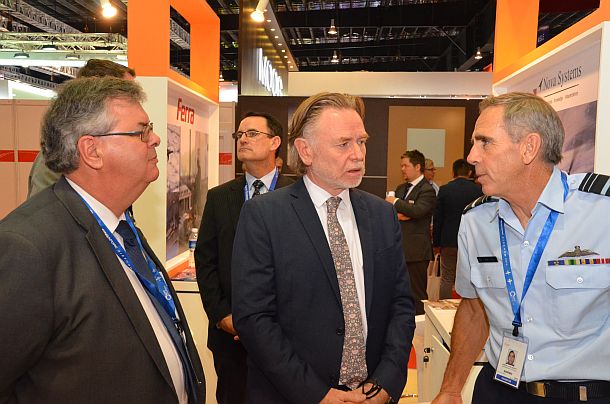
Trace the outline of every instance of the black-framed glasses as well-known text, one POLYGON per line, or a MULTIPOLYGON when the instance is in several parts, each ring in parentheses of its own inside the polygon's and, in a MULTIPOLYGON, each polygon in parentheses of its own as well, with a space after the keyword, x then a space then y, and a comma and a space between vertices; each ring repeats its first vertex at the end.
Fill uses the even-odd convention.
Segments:
POLYGON ((275 137, 275 135, 267 133, 258 130, 252 129, 248 129, 250 130, 242 131, 237 131, 231 135, 235 140, 239 140, 244 134, 247 138, 253 139, 251 138, 255 138, 259 135, 262 134, 267 136, 270 138, 275 137))
POLYGON ((154 123, 150 122, 145 125, 141 131, 123 132, 115 132, 97 135, 91 135, 95 137, 116 136, 139 136, 141 141, 145 143, 149 142, 150 136, 154 129, 152 124, 154 123))

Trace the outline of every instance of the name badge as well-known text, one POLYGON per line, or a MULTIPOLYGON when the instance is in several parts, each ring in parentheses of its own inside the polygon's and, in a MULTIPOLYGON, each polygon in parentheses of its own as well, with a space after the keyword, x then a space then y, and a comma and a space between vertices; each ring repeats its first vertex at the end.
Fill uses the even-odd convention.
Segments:
POLYGON ((508 385, 516 389, 519 385, 522 374, 525 361, 527 355, 528 339, 522 336, 517 337, 513 336, 511 330, 504 330, 502 346, 495 375, 494 380, 508 385))

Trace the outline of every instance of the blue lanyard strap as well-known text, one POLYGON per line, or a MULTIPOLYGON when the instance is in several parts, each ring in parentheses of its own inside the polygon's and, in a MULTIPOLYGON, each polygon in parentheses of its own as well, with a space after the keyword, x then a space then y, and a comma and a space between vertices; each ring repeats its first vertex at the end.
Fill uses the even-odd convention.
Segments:
POLYGON ((125 218, 128 224, 134 233, 141 252, 142 252, 155 281, 155 285, 138 273, 124 248, 89 204, 81 197, 83 201, 98 223, 108 240, 115 253, 136 276, 140 282, 147 290, 161 305, 165 311, 172 319, 180 334, 182 329, 174 301, 167 284, 161 273, 158 270, 150 257, 146 254, 138 234, 133 223, 128 214, 125 214, 125 218))
MULTIPOLYGON (((518 298, 514 283, 511 267, 504 220, 499 217, 499 233, 504 274, 510 303, 514 314, 513 324, 513 336, 519 336, 519 329, 522 325, 521 316, 521 306, 533 279, 545 248, 552 232, 559 213, 556 211, 551 211, 548 216, 533 252, 528 267, 524 283, 521 299, 518 298)), ((567 199, 568 187, 566 174, 562 172, 561 178, 564 189, 563 201, 567 199)))
MULTIPOLYGON (((271 184, 268 191, 272 191, 275 189, 279 175, 279 170, 276 168, 271 184)), ((247 181, 246 180, 246 184, 244 186, 244 200, 246 201, 250 199, 250 195, 249 188, 247 181)))

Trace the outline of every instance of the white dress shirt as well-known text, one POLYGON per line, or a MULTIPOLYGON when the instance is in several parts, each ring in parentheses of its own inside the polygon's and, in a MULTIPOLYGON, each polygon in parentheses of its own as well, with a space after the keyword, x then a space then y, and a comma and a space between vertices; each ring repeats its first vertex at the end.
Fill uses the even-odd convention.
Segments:
MULTIPOLYGON (((338 207, 337 212, 337 218, 346 238, 350 254, 362 319, 363 333, 366 342, 368 325, 367 324, 365 298, 365 290, 363 264, 362 249, 358 229, 349 194, 349 189, 346 189, 337 196, 341 198, 341 202, 338 207)), ((306 188, 314 205, 328 241, 327 207, 326 203, 329 198, 334 196, 315 184, 305 175, 303 177, 306 188)))
MULTIPOLYGON (((185 385, 185 376, 183 370, 181 359, 169 333, 148 294, 134 272, 117 256, 117 258, 126 274, 134 290, 151 325, 161 349, 170 373, 180 404, 188 404, 188 396, 185 385)), ((124 212, 118 219, 111 210, 98 201, 68 178, 67 181, 80 196, 86 201, 116 238, 120 244, 124 247, 123 239, 116 231, 120 221, 125 219, 124 212)))

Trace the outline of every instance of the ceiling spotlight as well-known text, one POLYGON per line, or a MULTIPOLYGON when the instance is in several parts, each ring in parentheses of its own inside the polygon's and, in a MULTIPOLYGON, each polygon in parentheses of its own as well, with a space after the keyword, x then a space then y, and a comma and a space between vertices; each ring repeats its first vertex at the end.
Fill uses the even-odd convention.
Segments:
POLYGON ((474 57, 474 59, 479 60, 483 58, 480 48, 481 47, 477 47, 477 51, 474 57))
POLYGON ((281 52, 284 53, 287 51, 284 49, 282 49, 281 52))
POLYGON ((222 82, 224 81, 222 70, 219 75, 219 81, 222 82))
POLYGON ((101 0, 102 12, 103 17, 107 18, 111 18, 117 15, 117 9, 111 4, 109 0, 101 0))
POLYGON ((273 32, 277 29, 274 28, 270 28, 270 31, 273 32))
POLYGON ((117 54, 115 58, 116 60, 125 61, 127 60, 127 55, 125 54, 117 54))
POLYGON ((67 54, 65 58, 68 60, 79 60, 80 58, 80 56, 78 54, 74 53, 69 53, 71 54, 67 54))
POLYGON ((337 30, 335 25, 334 23, 334 19, 331 19, 331 24, 329 29, 328 32, 329 35, 335 35, 337 34, 337 30))
POLYGON ((339 59, 338 58, 336 50, 335 52, 334 50, 332 58, 330 62, 334 64, 339 63, 339 59))
POLYGON ((29 58, 29 54, 25 52, 17 52, 14 54, 14 58, 17 59, 25 59, 29 58))
POLYGON ((280 37, 276 35, 276 36, 273 37, 276 39, 278 39, 280 37))
POLYGON ((284 55, 284 58, 287 59, 289 57, 286 55, 284 55))
POLYGON ((261 22, 265 21, 264 13, 268 4, 269 0, 259 0, 255 10, 250 15, 253 20, 257 22, 261 22))
POLYGON ((269 23, 271 22, 271 19, 267 19, 266 22, 269 23))

